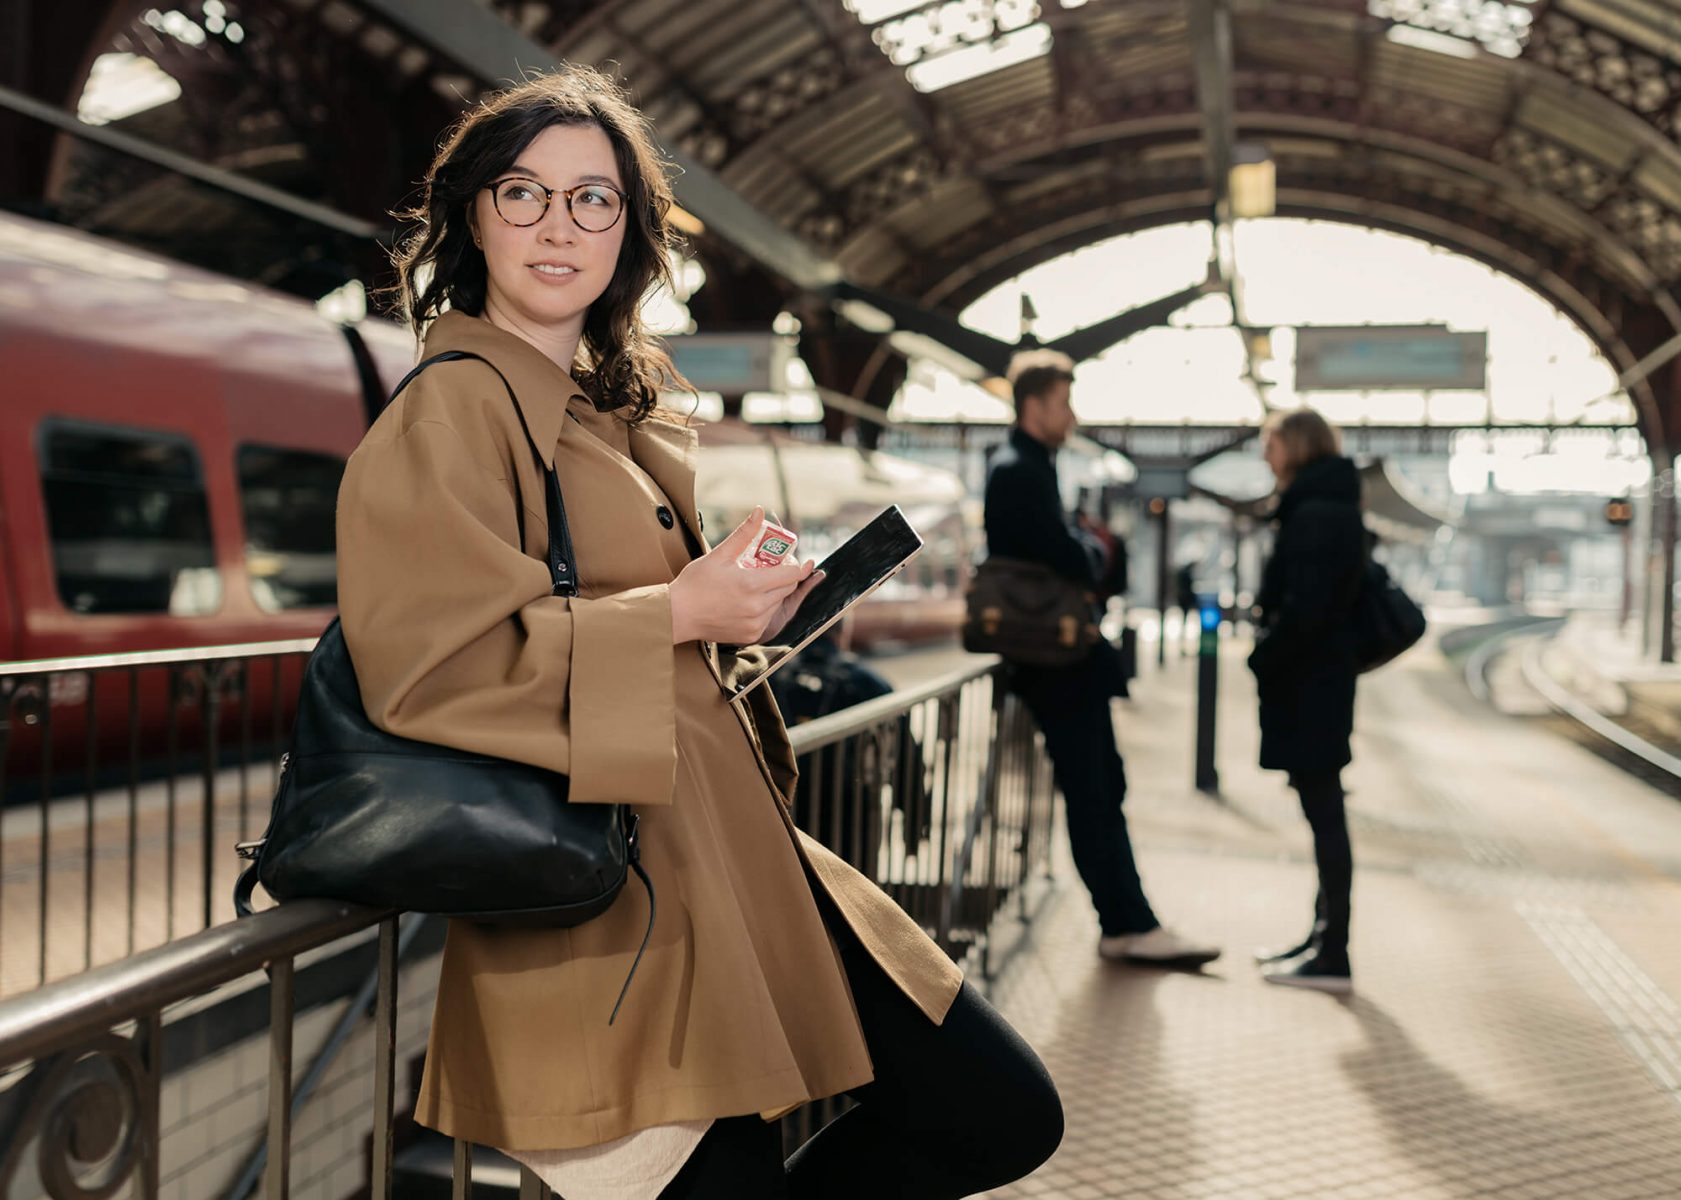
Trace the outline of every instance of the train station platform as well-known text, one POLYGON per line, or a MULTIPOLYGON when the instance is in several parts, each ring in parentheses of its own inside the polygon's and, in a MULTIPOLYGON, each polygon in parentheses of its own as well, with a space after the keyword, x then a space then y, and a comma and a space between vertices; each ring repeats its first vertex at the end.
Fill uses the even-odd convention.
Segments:
POLYGON ((1253 691, 1236 642, 1223 665, 1218 799, 1191 787, 1195 660, 1170 656, 1164 670, 1148 664, 1131 700, 1115 704, 1132 784, 1128 813, 1147 888, 1164 920, 1224 944, 1226 957, 1199 973, 1157 971, 1099 961, 1096 920, 1065 851, 1033 924, 995 980, 993 999, 1043 1055, 1063 1091, 1069 1127, 1061 1149, 1042 1170, 993 1197, 1136 1198, 1588 1197, 1599 1200, 1681 1196, 1681 804, 1541 725, 1504 715, 1472 697, 1454 666, 1430 645, 1362 681, 1349 793, 1356 862, 1353 957, 1357 993, 1348 999, 1267 986, 1248 956, 1254 947, 1293 941, 1306 927, 1314 890, 1308 831, 1281 776, 1258 771, 1253 691))

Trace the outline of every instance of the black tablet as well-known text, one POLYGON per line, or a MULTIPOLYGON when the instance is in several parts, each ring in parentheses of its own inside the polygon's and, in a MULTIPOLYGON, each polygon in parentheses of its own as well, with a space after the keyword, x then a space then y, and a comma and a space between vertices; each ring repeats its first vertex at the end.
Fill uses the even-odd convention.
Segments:
POLYGON ((772 673, 843 616, 847 609, 867 596, 900 569, 924 544, 896 505, 889 507, 817 565, 826 577, 811 590, 782 630, 775 635, 779 650, 773 651, 767 668, 739 686, 734 694, 739 696, 766 680, 772 673))

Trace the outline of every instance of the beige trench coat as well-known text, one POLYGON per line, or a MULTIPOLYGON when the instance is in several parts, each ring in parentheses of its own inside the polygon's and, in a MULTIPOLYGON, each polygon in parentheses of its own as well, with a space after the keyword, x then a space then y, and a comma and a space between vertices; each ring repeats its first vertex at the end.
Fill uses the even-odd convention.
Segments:
POLYGON ((598 412, 561 369, 523 340, 467 314, 448 313, 431 326, 423 355, 459 348, 484 356, 507 377, 535 441, 560 478, 577 560, 579 599, 550 596, 543 480, 502 380, 483 363, 467 360, 429 366, 377 421, 347 465, 338 506, 340 613, 370 719, 396 734, 540 765, 570 775, 570 803, 630 803, 641 816, 643 860, 657 887, 658 916, 650 946, 615 1026, 606 1022, 647 923, 647 899, 633 881, 604 916, 571 930, 512 931, 450 923, 416 1120, 450 1135, 514 1150, 590 1146, 660 1123, 777 1111, 867 1082, 873 1074, 849 990, 811 889, 821 887, 885 972, 934 1023, 942 1021, 962 982, 958 969, 878 887, 792 826, 787 810, 796 775, 785 729, 767 687, 730 702, 722 684, 745 658, 696 643, 671 645, 668 586, 703 538, 693 499, 695 431, 656 416, 633 428, 616 414, 598 412), (515 504, 524 504, 524 546, 520 548, 515 504))

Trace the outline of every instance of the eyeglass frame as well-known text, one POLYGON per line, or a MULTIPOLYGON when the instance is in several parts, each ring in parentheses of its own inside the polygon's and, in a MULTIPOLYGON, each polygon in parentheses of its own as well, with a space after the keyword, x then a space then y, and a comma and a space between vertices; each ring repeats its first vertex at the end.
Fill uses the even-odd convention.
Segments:
POLYGON ((563 196, 568 217, 580 231, 588 233, 605 233, 615 227, 624 215, 628 201, 628 194, 614 185, 598 181, 590 181, 562 189, 550 188, 538 181, 526 176, 505 176, 484 185, 484 190, 491 190, 493 207, 499 218, 511 227, 520 228, 529 228, 541 223, 552 207, 552 200, 556 194, 563 196), (497 193, 501 184, 517 181, 531 185, 544 194, 545 207, 543 213, 534 221, 523 224, 512 222, 500 210, 497 193), (598 230, 590 229, 581 224, 572 209, 572 197, 576 193, 590 187, 603 188, 616 194, 620 200, 619 212, 608 226, 598 230))

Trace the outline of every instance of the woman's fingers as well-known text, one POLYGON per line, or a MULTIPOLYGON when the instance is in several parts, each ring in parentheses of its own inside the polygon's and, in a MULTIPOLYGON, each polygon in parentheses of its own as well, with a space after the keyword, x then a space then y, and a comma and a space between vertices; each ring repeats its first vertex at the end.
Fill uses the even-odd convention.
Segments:
POLYGON ((751 544, 755 543, 765 524, 765 514, 762 506, 756 506, 752 513, 722 542, 712 549, 712 553, 719 554, 732 558, 740 556, 751 544))
POLYGON ((810 575, 809 566, 793 563, 783 563, 773 567, 744 568, 741 573, 747 577, 741 581, 752 594, 775 597, 779 601, 788 595, 810 575))

